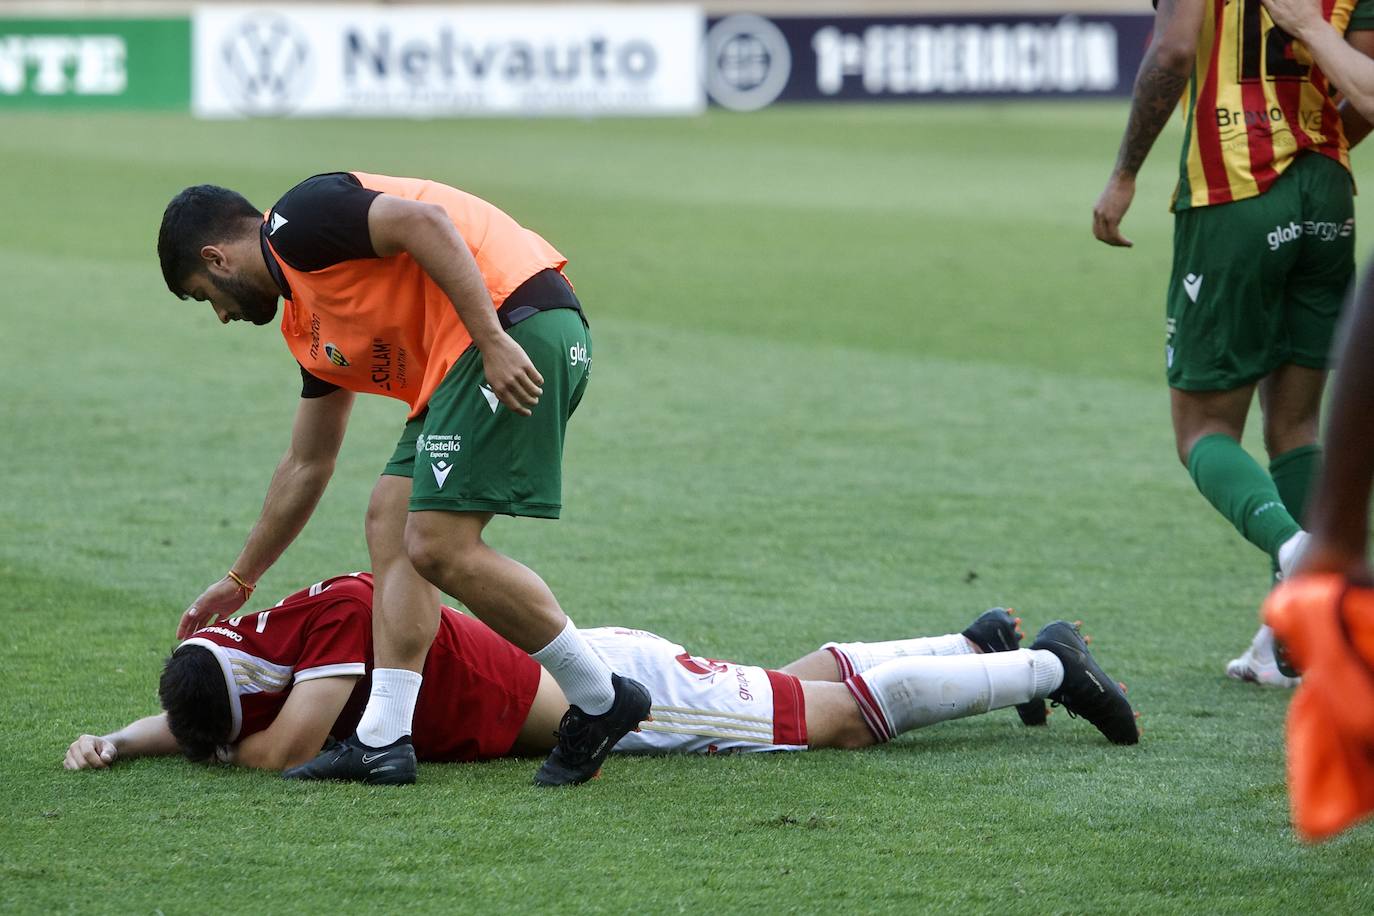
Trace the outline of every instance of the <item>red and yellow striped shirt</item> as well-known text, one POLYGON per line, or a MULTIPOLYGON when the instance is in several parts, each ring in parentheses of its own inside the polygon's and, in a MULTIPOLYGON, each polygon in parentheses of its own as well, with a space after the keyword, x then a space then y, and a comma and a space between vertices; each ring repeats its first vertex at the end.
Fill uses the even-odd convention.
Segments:
MULTIPOLYGON (((1225 203, 1263 194, 1302 150, 1312 150, 1349 167, 1348 146, 1330 84, 1305 47, 1277 28, 1259 0, 1208 0, 1186 101, 1185 132, 1174 210, 1225 203)), ((1321 0, 1324 15, 1338 31, 1345 32, 1358 0, 1321 0)))

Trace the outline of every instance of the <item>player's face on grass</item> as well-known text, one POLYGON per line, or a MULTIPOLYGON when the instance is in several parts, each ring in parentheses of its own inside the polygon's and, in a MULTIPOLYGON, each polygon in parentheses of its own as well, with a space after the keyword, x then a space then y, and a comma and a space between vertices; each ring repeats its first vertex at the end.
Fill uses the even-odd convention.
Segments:
POLYGON ((270 323, 276 315, 279 300, 275 293, 263 293, 241 276, 234 274, 218 276, 214 273, 206 273, 192 291, 193 298, 199 301, 208 301, 220 321, 226 324, 232 321, 244 320, 260 326, 270 323))

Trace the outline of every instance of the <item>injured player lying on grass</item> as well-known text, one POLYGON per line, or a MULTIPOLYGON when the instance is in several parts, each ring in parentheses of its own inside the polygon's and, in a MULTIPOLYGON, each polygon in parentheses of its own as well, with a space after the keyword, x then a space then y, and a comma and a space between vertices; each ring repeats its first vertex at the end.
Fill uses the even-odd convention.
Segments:
MULTIPOLYGON (((614 747, 621 753, 711 753, 865 747, 923 726, 1015 705, 1027 724, 1044 723, 1046 698, 1093 723, 1114 743, 1133 744, 1140 733, 1123 690, 1098 667, 1074 625, 1061 621, 1045 626, 1029 649, 1019 649, 1019 620, 996 608, 983 614, 961 634, 868 643, 831 643, 777 671, 694 656, 682 647, 646 631, 611 627, 584 630, 586 639, 615 669, 648 685, 654 699, 651 717, 614 747)), ((159 692, 164 711, 102 737, 83 735, 70 745, 64 764, 69 769, 105 768, 121 758, 182 753, 189 758, 286 771, 287 777, 312 778, 308 764, 328 741, 350 735, 370 692, 372 576, 361 573, 329 579, 289 596, 277 606, 199 629, 176 648, 163 670, 159 692)), ((548 752, 568 703, 554 680, 529 657, 470 616, 444 607, 437 639, 430 650, 410 737, 419 760, 470 761, 548 752)), ((386 749, 377 749, 368 782, 387 782, 386 749)))

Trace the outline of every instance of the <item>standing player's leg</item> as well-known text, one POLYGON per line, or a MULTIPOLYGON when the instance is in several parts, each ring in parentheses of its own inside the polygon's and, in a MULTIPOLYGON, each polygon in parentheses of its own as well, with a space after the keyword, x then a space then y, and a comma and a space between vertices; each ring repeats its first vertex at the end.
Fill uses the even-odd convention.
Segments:
POLYGON ((415 782, 416 762, 410 735, 425 659, 438 625, 441 599, 437 590, 416 572, 405 552, 404 533, 412 481, 407 475, 413 467, 415 428, 403 435, 396 455, 377 482, 369 503, 365 528, 374 580, 372 624, 374 659, 368 703, 353 736, 323 752, 313 760, 283 773, 289 779, 351 779, 377 784, 406 784, 415 782))
POLYGON ((1270 556, 1282 568, 1291 568, 1301 544, 1300 525, 1288 511, 1270 474, 1241 445, 1245 421, 1256 385, 1249 384, 1236 389, 1220 391, 1171 390, 1171 408, 1178 454, 1200 492, 1246 539, 1270 556))
POLYGON ((560 741, 535 777, 540 785, 576 784, 594 777, 611 746, 649 714, 650 698, 640 683, 617 676, 587 644, 538 573, 489 547, 482 534, 493 514, 555 519, 561 512, 561 466, 566 426, 586 387, 592 358, 590 335, 580 313, 569 308, 537 312, 508 329, 544 378, 543 393, 529 418, 501 406, 486 386, 480 351, 473 347, 456 363, 432 397, 416 451, 417 463, 405 534, 406 552, 420 575, 459 599, 486 624, 529 654, 552 675, 572 705, 559 729, 560 741))
POLYGON ((530 654, 556 678, 570 702, 593 714, 604 713, 614 702, 610 668, 583 641, 544 580, 531 569, 489 547, 481 535, 492 517, 490 513, 415 511, 407 525, 411 558, 426 579, 439 585, 506 640, 530 654), (564 643, 545 654, 561 638, 564 643))
POLYGON ((1173 273, 1168 292, 1166 367, 1177 453, 1201 493, 1243 536, 1281 565, 1291 563, 1298 549, 1300 526, 1286 508, 1271 476, 1240 444, 1256 383, 1284 362, 1283 304, 1287 279, 1298 259, 1302 232, 1301 197, 1297 180, 1286 172, 1264 195, 1222 205, 1181 210, 1176 214, 1173 273))
POLYGON ((374 664, 370 699, 357 729, 358 738, 367 746, 382 747, 409 735, 425 660, 439 623, 441 598, 437 589, 417 573, 405 552, 404 533, 412 481, 404 476, 383 475, 376 486, 367 512, 366 533, 374 579, 373 627, 374 643, 374 664))
MULTIPOLYGON (((1321 452, 1317 441, 1329 356, 1339 316, 1354 274, 1354 231, 1353 184, 1346 168, 1323 156, 1304 155, 1293 165, 1305 215, 1297 262, 1290 273, 1285 290, 1282 333, 1285 361, 1260 383, 1265 445, 1270 458, 1270 473, 1289 513, 1302 524, 1307 500, 1321 468, 1321 452)), ((1284 663, 1269 626, 1261 626, 1247 651, 1228 665, 1228 675, 1283 686, 1295 686, 1297 673, 1284 663)), ((1275 573, 1292 571, 1290 566, 1275 573)))

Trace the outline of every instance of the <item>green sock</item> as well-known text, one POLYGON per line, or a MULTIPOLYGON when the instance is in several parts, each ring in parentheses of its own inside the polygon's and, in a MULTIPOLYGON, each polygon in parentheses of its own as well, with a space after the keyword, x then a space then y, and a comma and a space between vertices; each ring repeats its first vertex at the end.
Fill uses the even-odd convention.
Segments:
POLYGON ((1285 506, 1274 481, 1235 439, 1223 434, 1212 434, 1199 439, 1189 454, 1188 470, 1200 492, 1246 539, 1276 560, 1280 546, 1302 529, 1285 506))
POLYGON ((1314 444, 1296 448, 1274 458, 1269 464, 1269 473, 1289 514, 1301 524, 1304 518, 1306 504, 1321 468, 1322 454, 1319 446, 1314 444))

